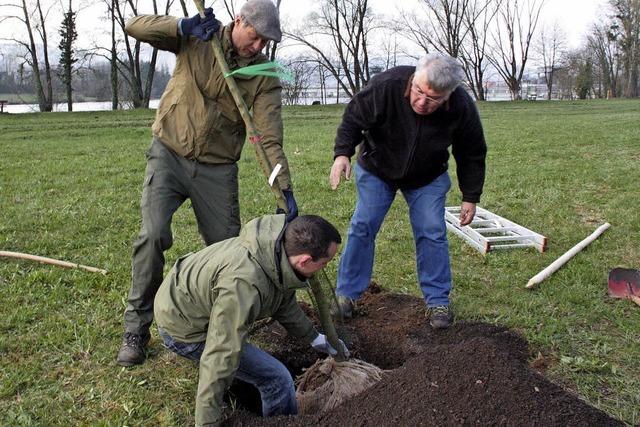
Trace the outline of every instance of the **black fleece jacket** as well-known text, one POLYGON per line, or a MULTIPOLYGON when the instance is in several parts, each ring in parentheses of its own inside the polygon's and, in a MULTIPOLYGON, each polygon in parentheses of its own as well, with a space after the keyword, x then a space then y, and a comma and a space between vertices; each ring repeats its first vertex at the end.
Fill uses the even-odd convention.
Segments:
POLYGON ((354 97, 347 106, 335 140, 334 157, 343 155, 350 158, 354 155, 356 146, 360 145, 358 164, 397 189, 414 189, 428 184, 447 170, 450 145, 457 165, 457 174, 463 201, 476 203, 480 201, 485 175, 485 159, 487 150, 481 123, 475 103, 463 88, 458 87, 441 107, 429 115, 419 115, 414 112, 409 101, 409 86, 416 67, 400 66, 384 72, 372 78, 367 86, 354 97))

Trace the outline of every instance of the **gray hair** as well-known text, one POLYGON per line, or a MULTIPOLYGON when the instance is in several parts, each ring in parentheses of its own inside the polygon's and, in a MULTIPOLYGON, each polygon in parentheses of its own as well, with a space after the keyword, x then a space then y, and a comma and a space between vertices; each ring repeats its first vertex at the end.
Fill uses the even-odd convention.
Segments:
POLYGON ((465 76, 461 64, 455 59, 447 54, 439 52, 434 52, 421 57, 416 66, 415 76, 422 76, 426 77, 426 81, 432 89, 438 92, 452 92, 461 83, 465 76))

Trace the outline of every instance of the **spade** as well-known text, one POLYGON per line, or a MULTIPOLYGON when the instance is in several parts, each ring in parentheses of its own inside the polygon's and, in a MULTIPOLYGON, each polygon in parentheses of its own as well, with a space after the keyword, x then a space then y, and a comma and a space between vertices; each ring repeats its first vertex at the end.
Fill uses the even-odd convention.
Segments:
POLYGON ((608 292, 610 297, 619 298, 630 299, 637 304, 640 305, 640 271, 635 269, 619 268, 615 268, 609 273, 608 284, 608 292))

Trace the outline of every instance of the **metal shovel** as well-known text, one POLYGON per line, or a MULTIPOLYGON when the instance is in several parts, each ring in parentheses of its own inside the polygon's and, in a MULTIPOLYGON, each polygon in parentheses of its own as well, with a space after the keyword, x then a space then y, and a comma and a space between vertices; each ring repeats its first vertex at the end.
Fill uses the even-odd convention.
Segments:
POLYGON ((608 292, 610 297, 629 299, 639 305, 640 305, 640 271, 635 269, 615 268, 609 273, 608 282, 608 292))

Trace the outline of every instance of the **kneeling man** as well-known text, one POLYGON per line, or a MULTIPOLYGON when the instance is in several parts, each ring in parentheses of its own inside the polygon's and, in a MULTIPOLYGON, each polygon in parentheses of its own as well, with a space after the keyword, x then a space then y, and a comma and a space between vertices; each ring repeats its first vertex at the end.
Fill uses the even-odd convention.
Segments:
POLYGON ((199 362, 199 381, 196 400, 196 425, 218 425, 222 418, 223 395, 235 377, 255 386, 261 394, 263 416, 297 414, 297 405, 293 380, 285 366, 269 354, 247 342, 248 330, 255 321, 270 317, 282 324, 289 333, 306 341, 317 350, 330 354, 336 353, 323 334, 317 332, 296 301, 295 290, 308 286, 307 278, 322 268, 334 257, 341 242, 341 236, 334 226, 319 216, 307 215, 298 217, 287 224, 284 214, 256 218, 247 224, 239 236, 216 243, 200 251, 178 259, 164 280, 155 298, 154 313, 160 335, 166 347, 182 356, 199 362))

